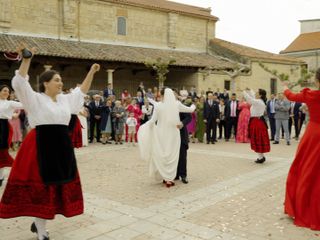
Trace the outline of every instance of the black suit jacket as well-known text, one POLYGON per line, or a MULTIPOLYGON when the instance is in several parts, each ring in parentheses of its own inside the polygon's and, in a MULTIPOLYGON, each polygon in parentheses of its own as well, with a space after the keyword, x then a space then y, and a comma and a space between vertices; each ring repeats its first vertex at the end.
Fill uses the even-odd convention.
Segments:
MULTIPOLYGON (((226 120, 230 118, 231 116, 231 103, 232 101, 231 100, 227 102, 225 106, 225 116, 226 120)), ((236 101, 237 102, 236 111, 236 117, 240 116, 239 115, 239 111, 238 106, 239 108, 239 103, 240 102, 236 101)))
POLYGON ((88 107, 90 112, 90 119, 94 119, 94 116, 97 115, 101 116, 101 108, 103 105, 101 101, 100 102, 98 108, 95 104, 95 101, 91 101, 93 102, 90 102, 88 107))
POLYGON ((181 123, 182 121, 183 126, 180 130, 181 144, 187 145, 188 147, 189 139, 189 135, 187 129, 187 125, 192 121, 192 117, 190 113, 179 113, 180 119, 181 123))
POLYGON ((204 119, 208 121, 209 122, 220 118, 220 111, 218 102, 214 101, 213 102, 212 106, 210 106, 208 101, 207 100, 204 104, 203 115, 204 119))
POLYGON ((115 95, 115 93, 113 89, 111 89, 111 94, 109 94, 109 91, 107 87, 104 91, 104 94, 103 94, 105 98, 107 98, 111 95, 115 95))
MULTIPOLYGON (((300 108, 302 104, 297 102, 296 102, 294 106, 293 112, 295 120, 296 119, 297 119, 302 116, 302 110, 301 112, 300 108)), ((290 108, 290 115, 291 113, 291 106, 290 108)))

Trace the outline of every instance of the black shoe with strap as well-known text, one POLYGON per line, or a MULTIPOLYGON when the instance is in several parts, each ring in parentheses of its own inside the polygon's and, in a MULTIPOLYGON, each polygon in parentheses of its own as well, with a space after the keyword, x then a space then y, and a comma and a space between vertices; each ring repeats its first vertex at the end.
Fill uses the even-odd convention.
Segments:
MULTIPOLYGON (((33 222, 31 226, 31 229, 30 229, 32 233, 34 233, 38 234, 38 232, 37 228, 35 224, 35 222, 33 222)), ((40 240, 50 240, 48 236, 42 236, 42 239, 40 240)), ((48 235, 49 235, 48 231, 47 234, 48 235)), ((39 240, 39 235, 38 238, 39 240)))
POLYGON ((0 180, 0 188, 2 186, 4 179, 5 178, 1 179, 0 180))
POLYGON ((184 184, 188 184, 189 182, 187 178, 188 177, 182 177, 181 180, 184 184))

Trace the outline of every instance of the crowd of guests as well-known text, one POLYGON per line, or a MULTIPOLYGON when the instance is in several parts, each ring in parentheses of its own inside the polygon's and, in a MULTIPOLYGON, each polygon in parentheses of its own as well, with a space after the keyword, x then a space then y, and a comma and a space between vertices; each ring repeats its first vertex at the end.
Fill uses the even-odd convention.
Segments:
MULTIPOLYGON (((78 114, 82 128, 82 140, 84 147, 95 141, 104 144, 123 144, 124 141, 129 142, 133 145, 138 142, 137 135, 139 127, 151 118, 153 111, 152 101, 161 101, 160 94, 158 87, 145 89, 142 81, 133 96, 126 88, 118 97, 109 83, 106 89, 98 94, 90 95, 85 95, 85 103, 82 109, 78 114)), ((192 121, 188 124, 187 129, 192 143, 201 143, 214 144, 219 140, 224 140, 227 142, 233 139, 238 143, 250 143, 250 138, 248 129, 250 118, 250 105, 243 96, 238 96, 234 93, 230 94, 226 89, 222 92, 209 90, 198 94, 194 86, 189 91, 185 90, 180 90, 180 100, 189 105, 193 103, 196 107, 196 111, 192 115, 192 121)), ((290 145, 291 134, 293 125, 295 133, 294 138, 298 140, 304 122, 308 122, 308 111, 306 105, 300 103, 288 101, 282 93, 277 95, 272 94, 267 102, 265 117, 269 125, 270 140, 275 144, 280 144, 280 137, 285 138, 287 145, 290 145)), ((26 113, 22 110, 17 110, 10 122, 13 128, 13 135, 12 148, 15 149, 20 145, 29 128, 26 113)), ((11 93, 10 100, 16 100, 14 93, 11 93)), ((66 92, 73 91, 71 89, 66 92)))

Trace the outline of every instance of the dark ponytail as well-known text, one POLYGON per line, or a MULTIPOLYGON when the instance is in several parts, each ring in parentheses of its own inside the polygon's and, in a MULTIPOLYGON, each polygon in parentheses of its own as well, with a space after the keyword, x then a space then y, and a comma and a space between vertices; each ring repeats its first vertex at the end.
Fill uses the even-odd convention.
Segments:
POLYGON ((263 100, 266 105, 267 103, 267 99, 266 95, 267 95, 266 91, 263 89, 259 89, 259 95, 260 95, 262 100, 263 100))
POLYGON ((58 74, 60 73, 54 70, 49 70, 44 72, 40 75, 39 80, 39 91, 41 92, 45 92, 45 88, 44 83, 46 82, 50 82, 48 81, 52 80, 53 76, 57 74, 58 74))

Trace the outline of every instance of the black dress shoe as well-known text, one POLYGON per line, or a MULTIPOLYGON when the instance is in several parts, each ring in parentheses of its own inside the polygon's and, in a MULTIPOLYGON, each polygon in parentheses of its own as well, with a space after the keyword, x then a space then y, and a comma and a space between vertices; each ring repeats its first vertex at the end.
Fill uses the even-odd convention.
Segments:
POLYGON ((179 180, 179 176, 176 176, 174 180, 179 180))
POLYGON ((0 180, 0 188, 2 186, 4 179, 5 178, 1 179, 0 180))
POLYGON ((261 164, 265 162, 266 160, 266 158, 264 157, 261 159, 257 159, 255 162, 259 164, 261 164))
POLYGON ((287 143, 288 146, 291 145, 289 140, 287 143))
MULTIPOLYGON (((38 231, 36 226, 34 222, 33 222, 30 229, 32 233, 34 233, 38 234, 38 231)), ((50 240, 48 236, 43 236, 42 239, 43 240, 50 240)), ((47 235, 49 234, 47 231, 47 235)))
POLYGON ((207 142, 208 145, 210 142, 207 142))
POLYGON ((212 140, 211 144, 215 144, 214 140, 213 142, 212 140))
POLYGON ((279 141, 274 141, 273 144, 279 144, 279 141))
POLYGON ((89 143, 92 143, 93 141, 94 140, 89 140, 89 143))
POLYGON ((187 177, 182 177, 181 180, 184 184, 188 184, 188 181, 187 177))

